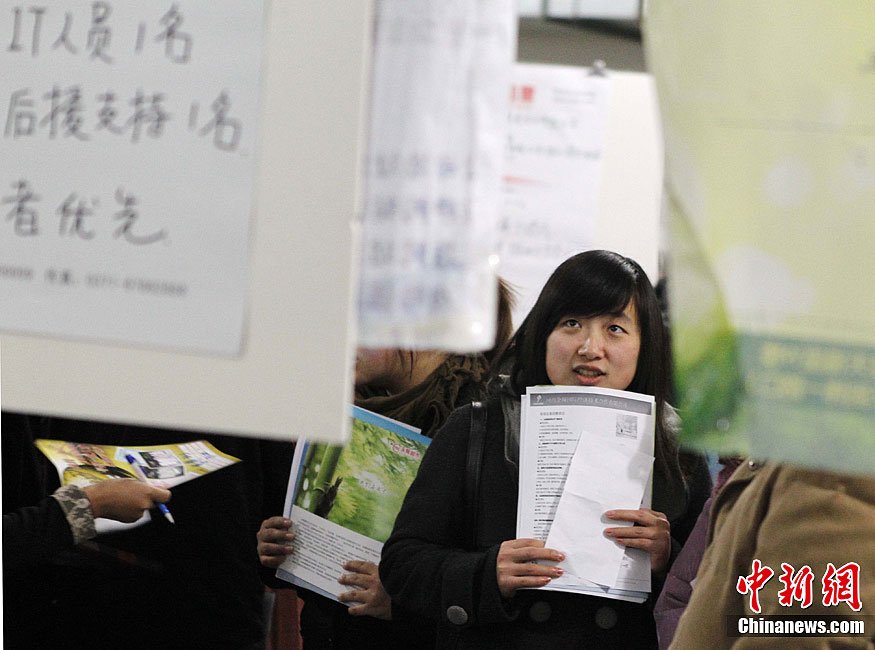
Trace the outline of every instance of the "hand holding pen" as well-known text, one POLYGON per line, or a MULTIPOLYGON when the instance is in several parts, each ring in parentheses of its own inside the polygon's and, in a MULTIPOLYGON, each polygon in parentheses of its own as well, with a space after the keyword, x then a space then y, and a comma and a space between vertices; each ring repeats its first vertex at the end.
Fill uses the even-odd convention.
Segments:
MULTIPOLYGON (((141 481, 148 484, 148 480, 141 466, 134 456, 126 453, 125 458, 129 464, 130 464, 141 481)), ((171 523, 175 523, 174 519, 166 505, 161 501, 165 501, 169 499, 169 490, 161 490, 167 493, 168 497, 167 499, 154 499, 155 505, 162 513, 167 520, 171 523)), ((161 488, 153 488, 158 490, 161 488)))
POLYGON ((84 488, 85 495, 88 499, 94 518, 105 518, 127 523, 131 523, 140 519, 144 512, 154 507, 156 502, 163 502, 169 500, 171 495, 169 490, 152 486, 141 481, 132 479, 112 479, 99 481, 84 488))

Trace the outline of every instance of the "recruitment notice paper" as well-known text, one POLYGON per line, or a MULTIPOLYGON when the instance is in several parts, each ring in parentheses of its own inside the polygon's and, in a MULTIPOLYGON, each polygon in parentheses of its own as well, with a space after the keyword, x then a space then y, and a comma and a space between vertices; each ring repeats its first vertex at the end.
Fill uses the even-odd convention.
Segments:
POLYGON ((346 446, 322 444, 299 440, 295 449, 284 514, 294 522, 294 551, 276 572, 278 577, 336 600, 347 588, 338 583, 343 563, 349 560, 365 560, 378 565, 383 544, 389 536, 407 491, 415 476, 430 440, 414 428, 358 407, 352 407, 352 435, 346 446))
POLYGON ((875 3, 868 0, 800 4, 792 1, 695 3, 662 0, 651 3, 645 22, 648 65, 655 77, 666 138, 667 203, 672 238, 669 273, 678 387, 686 442, 723 453, 735 452, 845 472, 872 474, 875 452, 875 294, 870 285, 875 273, 875 110, 875 3))
POLYGON ((601 185, 605 136, 613 80, 609 76, 595 75, 588 68, 519 63, 514 66, 509 96, 508 135, 504 152, 501 212, 498 235, 499 274, 516 287, 520 294, 514 312, 514 323, 519 324, 531 308, 544 283, 556 266, 572 254, 592 248, 596 237, 596 211, 601 185))
POLYGON ((529 387, 523 399, 520 440, 517 537, 543 539, 548 546, 566 553, 565 574, 543 588, 641 602, 645 600, 650 590, 650 557, 638 549, 625 549, 603 535, 604 528, 624 525, 602 517, 606 510, 649 507, 651 499, 651 473, 654 445, 655 404, 652 396, 608 389, 560 386, 529 387))
POLYGON ((516 45, 516 14, 512 0, 382 0, 377 6, 362 241, 359 317, 361 343, 373 347, 434 348, 468 351, 488 349, 494 344, 496 312, 495 239, 506 122, 507 88, 516 45))
POLYGON ((264 22, 264 3, 221 0, 208 4, 183 0, 161 5, 124 0, 87 3, 58 0, 44 5, 0 1, 0 303, 0 329, 11 332, 232 355, 241 349, 248 281, 249 229, 253 185, 264 22))

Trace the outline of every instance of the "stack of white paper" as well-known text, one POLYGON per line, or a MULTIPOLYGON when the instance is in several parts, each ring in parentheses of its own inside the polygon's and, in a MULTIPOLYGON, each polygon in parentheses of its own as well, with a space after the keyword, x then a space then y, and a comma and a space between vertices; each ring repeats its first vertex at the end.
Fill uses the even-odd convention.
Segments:
POLYGON ((545 589, 583 593, 643 603, 650 590, 650 562, 648 553, 638 549, 627 549, 603 535, 605 528, 632 524, 605 519, 603 513, 608 510, 650 507, 654 439, 654 397, 625 391, 585 387, 544 386, 529 388, 523 399, 520 441, 520 482, 517 529, 518 536, 545 539, 546 546, 565 553, 564 576, 552 581, 545 589))

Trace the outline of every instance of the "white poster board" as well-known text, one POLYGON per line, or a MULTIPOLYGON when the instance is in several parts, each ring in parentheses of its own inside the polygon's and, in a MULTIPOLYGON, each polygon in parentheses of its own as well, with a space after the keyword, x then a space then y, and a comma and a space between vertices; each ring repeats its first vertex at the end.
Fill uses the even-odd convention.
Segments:
POLYGON ((240 353, 248 282, 249 240, 263 46, 264 2, 240 3, 229 0, 208 4, 185 0, 161 7, 132 0, 87 4, 65 0, 41 8, 5 1, 0 2, 0 107, 4 108, 0 152, 0 261, 0 330, 230 355, 240 353))
POLYGON ((289 438, 304 435, 317 440, 342 440, 346 435, 345 403, 350 402, 352 355, 351 313, 354 236, 350 223, 355 213, 370 45, 371 3, 286 1, 268 4, 260 106, 260 131, 257 138, 248 310, 244 323, 242 352, 236 357, 218 357, 6 333, 0 339, 3 350, 3 409, 205 431, 289 438))

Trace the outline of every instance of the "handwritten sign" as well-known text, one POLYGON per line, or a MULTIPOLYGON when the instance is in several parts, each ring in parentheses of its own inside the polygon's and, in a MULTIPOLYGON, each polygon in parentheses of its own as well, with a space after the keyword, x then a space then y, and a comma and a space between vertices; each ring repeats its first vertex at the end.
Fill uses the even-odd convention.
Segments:
POLYGON ((517 288, 520 294, 514 313, 514 323, 519 324, 530 309, 550 273, 570 255, 593 247, 596 236, 596 212, 602 175, 603 151, 612 81, 605 77, 591 75, 588 69, 518 63, 514 68, 510 94, 509 119, 502 188, 503 198, 498 247, 500 274, 517 288))
POLYGON ((67 0, 45 4, 0 2, 0 294, 0 329, 14 333, 37 334, 232 355, 240 351, 246 299, 250 210, 256 140, 263 25, 263 3, 177 1, 145 4, 126 0, 83 2, 67 0))
POLYGON ((464 351, 490 348, 494 340, 496 289, 494 248, 506 112, 506 90, 515 49, 515 14, 512 0, 490 0, 474 3, 458 0, 388 0, 378 4, 366 177, 366 196, 362 230, 362 268, 360 290, 360 344, 375 347, 427 347, 464 351))

